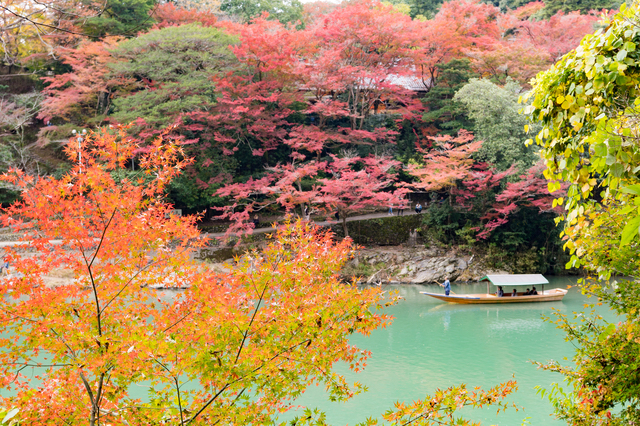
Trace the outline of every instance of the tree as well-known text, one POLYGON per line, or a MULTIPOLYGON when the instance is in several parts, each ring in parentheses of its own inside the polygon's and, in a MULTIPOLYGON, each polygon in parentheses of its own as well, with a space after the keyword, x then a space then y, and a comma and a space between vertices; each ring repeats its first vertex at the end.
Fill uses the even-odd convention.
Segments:
POLYGON ((42 101, 42 94, 35 92, 23 94, 11 95, 0 93, 0 131, 0 135, 3 139, 3 150, 5 153, 0 160, 0 168, 4 171, 12 167, 16 167, 33 173, 35 168, 33 158, 29 153, 29 145, 25 139, 25 131, 28 126, 32 125, 42 101))
POLYGON ((414 188, 425 191, 436 191, 444 188, 449 189, 454 188, 459 180, 463 180, 469 176, 473 163, 471 156, 481 148, 483 141, 474 141, 474 135, 466 131, 461 131, 456 138, 447 135, 429 138, 430 146, 420 151, 424 154, 423 164, 410 164, 408 170, 419 181, 409 184, 414 188))
POLYGON ((526 19, 519 22, 517 31, 520 38, 528 39, 532 45, 547 52, 550 57, 550 64, 556 62, 564 55, 579 45, 581 39, 586 35, 593 32, 601 16, 595 13, 581 14, 577 12, 565 12, 559 11, 547 19, 537 20, 526 19))
MULTIPOLYGON (((82 163, 61 179, 45 178, 35 181, 16 170, 1 178, 24 189, 22 200, 3 211, 2 223, 21 231, 32 254, 19 246, 4 250, 15 273, 4 282, 0 325, 3 331, 22 338, 0 339, 2 366, 1 385, 13 389, 16 396, 4 398, 2 404, 19 408, 22 421, 29 423, 149 424, 168 422, 178 424, 261 423, 278 410, 289 408, 289 401, 312 383, 324 383, 334 397, 344 400, 354 393, 343 379, 331 373, 331 366, 340 359, 357 371, 368 355, 347 343, 351 332, 367 333, 389 321, 368 309, 382 297, 374 290, 361 291, 340 282, 334 274, 353 251, 348 240, 335 244, 329 236, 297 223, 283 229, 265 251, 254 253, 232 275, 216 276, 189 259, 191 249, 200 245, 194 217, 175 217, 160 199, 167 184, 187 164, 176 145, 156 139, 140 159, 141 178, 129 179, 123 175, 125 163, 136 147, 123 129, 89 136, 82 148, 82 163), (74 271, 74 281, 53 288, 46 285, 45 274, 60 266, 74 271), (171 302, 155 301, 153 285, 190 287, 171 302), (41 372, 43 381, 36 393, 29 389, 29 378, 21 372, 32 367, 41 372), (147 402, 129 394, 132 384, 145 381, 150 387, 147 402), (199 385, 184 387, 193 380, 199 385)), ((74 143, 65 148, 71 158, 79 155, 74 143)))
MULTIPOLYGON (((133 37, 139 33, 148 29, 155 23, 151 13, 156 3, 156 0, 108 0, 104 5, 99 14, 90 17, 83 22, 81 26, 84 34, 94 38, 101 38, 109 35, 116 36, 133 37)), ((92 5, 91 0, 85 0, 80 3, 85 4, 92 5)))
POLYGON ((622 4, 620 13, 606 23, 606 28, 584 38, 577 48, 563 57, 555 66, 537 77, 532 92, 525 100, 532 99, 532 103, 523 110, 531 119, 540 120, 542 128, 535 137, 547 166, 545 173, 551 191, 560 189, 560 180, 569 184, 566 197, 557 198, 556 203, 565 206, 563 237, 572 256, 567 266, 583 266, 604 282, 583 282, 583 291, 593 293, 624 316, 618 323, 607 323, 593 313, 581 314, 580 318, 573 321, 562 315, 558 315, 558 322, 578 348, 574 361, 576 367, 564 367, 555 361, 543 367, 564 374, 570 387, 568 392, 557 386, 552 391, 550 397, 559 416, 574 425, 599 424, 611 425, 637 423, 640 419, 637 396, 638 376, 626 368, 636 369, 638 350, 634 335, 638 329, 638 232, 640 227, 638 167, 638 103, 637 94, 639 54, 636 47, 640 41, 637 25, 640 20, 637 4, 629 8, 622 4), (607 283, 614 274, 633 277, 628 282, 607 283))
MULTIPOLYGON (((536 135, 536 142, 542 146, 542 153, 547 165, 546 178, 570 183, 566 200, 558 199, 559 203, 565 202, 568 226, 564 233, 569 239, 567 245, 576 255, 573 259, 575 266, 580 264, 580 258, 591 253, 588 240, 582 240, 596 230, 603 238, 599 250, 615 245, 623 246, 636 241, 640 222, 638 214, 632 206, 636 197, 637 178, 634 172, 637 155, 635 144, 629 142, 635 138, 636 94, 633 88, 636 80, 633 73, 636 66, 636 34, 627 31, 637 19, 635 7, 623 11, 612 20, 610 29, 585 38, 579 47, 567 55, 554 67, 539 77, 529 98, 534 102, 526 108, 525 112, 540 119, 544 129, 536 135), (607 218, 626 216, 632 215, 626 226, 616 225, 607 218), (615 43, 615 47, 606 39, 610 34, 619 35, 622 44, 615 43), (576 65, 570 61, 578 56, 585 59, 576 65), (604 68, 602 60, 608 61, 611 65, 604 68), (597 222, 594 217, 606 212, 597 222), (601 41, 609 47, 603 47, 596 44, 601 41), (602 192, 597 192, 598 187, 604 188, 602 192)), ((592 265, 603 279, 617 272, 610 269, 611 264, 602 264, 587 256, 586 263, 592 265)), ((550 184, 550 189, 558 188, 556 184, 550 184)))
POLYGON ((346 157, 340 158, 332 155, 332 161, 328 165, 326 171, 331 177, 319 179, 319 195, 313 202, 324 206, 325 210, 333 211, 337 210, 345 235, 348 236, 347 217, 368 207, 385 207, 391 205, 398 205, 403 202, 407 190, 402 188, 391 191, 394 182, 393 169, 398 167, 399 163, 383 157, 376 157, 372 156, 363 158, 356 157, 352 158, 346 157))
POLYGON ((501 15, 498 21, 501 31, 501 36, 496 38, 491 45, 483 49, 474 49, 470 52, 476 71, 495 82, 503 84, 508 77, 517 80, 521 85, 528 87, 529 82, 537 73, 547 69, 563 55, 577 46, 582 38, 593 30, 599 18, 595 12, 583 15, 577 12, 564 13, 559 12, 547 19, 533 19, 529 15, 536 10, 536 5, 532 3, 515 11, 501 15))
POLYGON ((292 163, 269 168, 267 174, 259 179, 250 179, 246 182, 228 185, 218 190, 217 195, 233 197, 233 204, 223 208, 224 216, 234 222, 227 232, 227 236, 244 232, 251 232, 253 225, 251 221, 253 214, 272 205, 284 208, 286 212, 292 212, 298 207, 301 215, 305 213, 305 208, 322 210, 329 216, 336 212, 342 221, 343 231, 348 237, 347 217, 366 208, 377 207, 385 207, 391 204, 399 205, 408 190, 402 189, 393 190, 395 169, 400 163, 384 157, 363 157, 345 155, 341 157, 330 154, 330 160, 321 162, 313 161, 298 162, 299 158, 294 151, 292 163))
POLYGON ((594 10, 613 9, 618 9, 623 2, 615 0, 594 0, 588 1, 572 0, 568 1, 551 0, 545 3, 545 7, 542 11, 542 16, 548 18, 555 14, 559 11, 567 13, 573 11, 577 11, 581 13, 588 13, 594 10))
POLYGON ((483 50, 493 45, 500 36, 501 30, 497 24, 500 10, 493 6, 474 0, 455 0, 443 3, 440 10, 433 19, 424 23, 419 33, 420 41, 415 52, 415 64, 427 92, 438 83, 438 64, 447 63, 455 58, 468 57, 470 51, 483 50))
POLYGON ((315 21, 315 20, 320 18, 327 14, 337 7, 337 4, 332 2, 318 0, 311 2, 305 2, 303 5, 303 21, 305 25, 309 25, 315 21))
POLYGON ((217 22, 215 11, 219 10, 219 0, 181 0, 174 3, 164 3, 159 5, 155 8, 154 17, 155 23, 153 28, 158 29, 170 26, 177 26, 197 22, 206 27, 213 27, 217 22))
POLYGON ((216 92, 210 78, 217 73, 224 73, 234 65, 234 57, 228 46, 236 44, 236 39, 216 28, 204 27, 197 23, 154 30, 131 40, 110 38, 97 42, 85 42, 75 49, 59 49, 63 61, 73 69, 69 72, 42 79, 48 84, 44 91, 46 97, 39 118, 48 121, 57 117, 86 124, 99 123, 110 115, 114 120, 126 123, 138 120, 148 129, 157 130, 179 119, 182 114, 195 110, 208 109, 215 103, 216 92))
POLYGON ((43 91, 45 97, 38 117, 46 122, 58 117, 69 121, 72 117, 80 117, 80 121, 91 120, 87 117, 104 117, 110 106, 112 93, 117 86, 124 83, 115 79, 109 78, 110 66, 114 61, 110 52, 122 39, 109 37, 101 41, 93 42, 85 41, 75 48, 60 48, 59 52, 62 62, 71 67, 72 71, 53 76, 44 77, 43 80, 47 85, 43 91))
POLYGON ((172 123, 183 114, 196 110, 208 110, 215 104, 217 95, 216 88, 211 79, 214 75, 226 73, 234 67, 235 59, 230 47, 237 43, 237 39, 216 28, 204 27, 197 23, 194 23, 152 31, 121 43, 110 52, 114 59, 110 67, 112 77, 131 83, 119 89, 118 95, 114 100, 112 117, 119 122, 126 123, 141 119, 150 127, 158 129, 172 123))
MULTIPOLYGON (((0 302, 0 370, 0 386, 11 389, 13 396, 2 397, 2 405, 13 408, 3 422, 17 415, 24 424, 148 425, 166 423, 188 425, 271 423, 273 416, 290 408, 292 400, 313 384, 324 384, 332 398, 343 401, 363 389, 357 384, 351 386, 331 370, 339 360, 358 372, 370 354, 349 344, 348 337, 355 332, 366 334, 388 323, 390 318, 373 312, 384 295, 375 289, 358 289, 339 280, 336 274, 354 251, 348 238, 336 244, 330 234, 299 222, 279 228, 276 238, 260 252, 250 252, 231 274, 215 275, 190 259, 191 249, 203 246, 193 217, 177 217, 161 199, 167 183, 188 164, 178 146, 159 137, 146 149, 140 160, 141 175, 132 179, 123 174, 126 161, 138 147, 123 127, 89 135, 80 149, 70 143, 65 150, 72 159, 81 154, 81 161, 63 178, 42 178, 37 181, 15 169, 0 178, 23 189, 22 200, 2 211, 2 223, 22 232, 22 244, 4 249, 15 273, 4 280, 0 302), (74 281, 54 287, 48 286, 44 277, 56 267, 73 270, 74 281), (189 287, 170 301, 157 300, 152 286, 189 287), (150 387, 145 401, 129 393, 135 383, 150 387), (34 391, 27 370, 35 369, 42 381, 34 391)), ((399 420, 421 425, 441 424, 443 420, 452 421, 456 408, 496 404, 501 410, 507 406, 501 400, 517 387, 512 380, 487 391, 457 386, 410 405, 401 404, 384 415, 387 421, 399 420)), ((321 413, 309 414, 294 424, 323 424, 321 413)), ((365 423, 372 426, 378 422, 369 418, 365 423)))
MULTIPOLYGON (((530 168, 527 173, 520 176, 518 181, 507 182, 503 190, 495 195, 495 202, 490 209, 484 209, 484 215, 480 218, 485 223, 476 229, 480 232, 476 235, 478 239, 487 239, 495 229, 509 222, 509 217, 525 207, 533 207, 540 213, 555 211, 556 215, 561 213, 554 202, 554 197, 549 193, 546 179, 542 176, 543 164, 537 164, 530 168)), ((462 194, 458 194, 457 199, 459 203, 470 195, 498 185, 502 179, 517 172, 517 168, 513 166, 503 173, 485 173, 486 177, 479 182, 470 180, 463 182, 465 190, 462 194)))
POLYGON ((526 117, 519 114, 518 98, 521 88, 515 81, 509 81, 503 89, 487 80, 471 79, 469 83, 457 92, 454 99, 464 104, 468 111, 469 116, 474 122, 474 132, 478 138, 484 141, 482 147, 474 156, 476 160, 489 163, 501 171, 506 170, 513 165, 518 165, 521 171, 526 170, 534 164, 536 156, 534 151, 525 146, 527 136, 524 129, 527 122, 526 117))
POLYGON ((314 106, 309 112, 320 116, 319 120, 322 124, 327 117, 343 117, 349 120, 349 128, 362 132, 350 132, 352 143, 366 138, 372 142, 389 139, 382 128, 375 129, 382 134, 364 133, 369 117, 376 113, 376 107, 383 103, 397 114, 409 116, 421 110, 420 104, 412 101, 410 92, 399 84, 399 77, 415 75, 414 63, 415 47, 418 40, 417 25, 409 17, 394 11, 393 6, 366 1, 335 9, 322 20, 318 20, 307 31, 308 44, 302 51, 301 62, 297 70, 305 86, 314 96, 314 106))
POLYGON ((303 19, 303 4, 298 0, 271 0, 258 2, 241 0, 222 0, 220 9, 230 15, 238 17, 242 20, 247 23, 256 18, 258 18, 265 13, 272 19, 276 20, 284 24, 289 23, 295 24, 303 19))
POLYGON ((97 16, 102 10, 103 3, 80 4, 79 0, 28 0, 24 1, 8 0, 0 4, 0 34, 2 34, 2 41, 0 48, 3 63, 11 68, 15 66, 20 66, 23 60, 33 55, 52 55, 55 45, 62 39, 72 38, 82 33, 77 24, 87 18, 93 16, 97 16))
POLYGON ((424 114, 422 120, 428 125, 433 127, 430 131, 440 134, 446 134, 454 136, 462 129, 471 131, 473 127, 473 123, 469 120, 463 103, 453 100, 455 93, 467 83, 471 77, 477 76, 471 70, 470 60, 464 59, 454 59, 447 63, 437 65, 438 82, 426 95, 422 100, 428 109, 424 114))

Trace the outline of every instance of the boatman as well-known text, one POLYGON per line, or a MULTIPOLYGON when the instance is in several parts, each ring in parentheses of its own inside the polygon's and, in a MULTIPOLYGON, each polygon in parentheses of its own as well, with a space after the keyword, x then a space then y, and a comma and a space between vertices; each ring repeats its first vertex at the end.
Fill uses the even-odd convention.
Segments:
POLYGON ((444 287, 445 293, 446 297, 447 296, 449 295, 451 290, 449 278, 447 276, 443 284, 438 284, 443 287, 444 287))

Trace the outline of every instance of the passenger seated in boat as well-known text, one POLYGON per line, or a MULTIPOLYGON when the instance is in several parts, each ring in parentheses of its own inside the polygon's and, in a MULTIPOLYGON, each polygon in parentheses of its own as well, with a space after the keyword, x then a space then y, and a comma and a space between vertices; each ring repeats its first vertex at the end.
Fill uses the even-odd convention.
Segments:
POLYGON ((504 294, 503 290, 501 286, 498 286, 497 295, 497 297, 503 297, 504 295, 504 294))
POLYGON ((531 291, 530 295, 538 295, 538 293, 535 287, 536 286, 533 286, 531 291))
POLYGON ((531 292, 529 288, 527 288, 523 295, 531 295, 531 292))
POLYGON ((515 289, 513 289, 513 291, 511 295, 512 297, 516 297, 517 295, 517 290, 515 289))

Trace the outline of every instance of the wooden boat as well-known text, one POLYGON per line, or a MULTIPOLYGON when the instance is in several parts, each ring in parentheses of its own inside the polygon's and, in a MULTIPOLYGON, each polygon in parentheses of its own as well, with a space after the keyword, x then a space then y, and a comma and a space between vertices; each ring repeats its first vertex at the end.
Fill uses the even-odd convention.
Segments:
POLYGON ((568 292, 566 289, 557 288, 550 290, 544 290, 544 285, 549 283, 547 279, 540 274, 524 274, 510 275, 505 274, 501 275, 487 275, 479 281, 487 281, 487 294, 451 294, 448 296, 438 293, 421 292, 421 293, 446 302, 465 304, 486 304, 509 303, 521 303, 542 302, 561 301, 568 292), (524 295, 525 291, 517 291, 516 296, 512 296, 509 288, 526 287, 530 288, 534 286, 541 286, 537 295, 524 295), (498 286, 502 286, 504 290, 504 296, 499 297, 494 293, 489 293, 490 285, 498 286))

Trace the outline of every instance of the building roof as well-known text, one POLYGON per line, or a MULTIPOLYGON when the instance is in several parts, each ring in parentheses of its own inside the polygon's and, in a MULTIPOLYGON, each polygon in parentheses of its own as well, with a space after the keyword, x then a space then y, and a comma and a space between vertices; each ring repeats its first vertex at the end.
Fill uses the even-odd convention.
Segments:
POLYGON ((415 91, 427 91, 429 87, 426 85, 430 85, 430 79, 427 78, 425 82, 420 78, 415 76, 407 75, 402 75, 390 74, 387 81, 392 84, 403 87, 408 90, 415 91))
POLYGON ((500 275, 487 275, 480 279, 480 281, 490 281, 493 285, 500 286, 521 286, 542 285, 550 283, 542 274, 502 274, 500 275))

